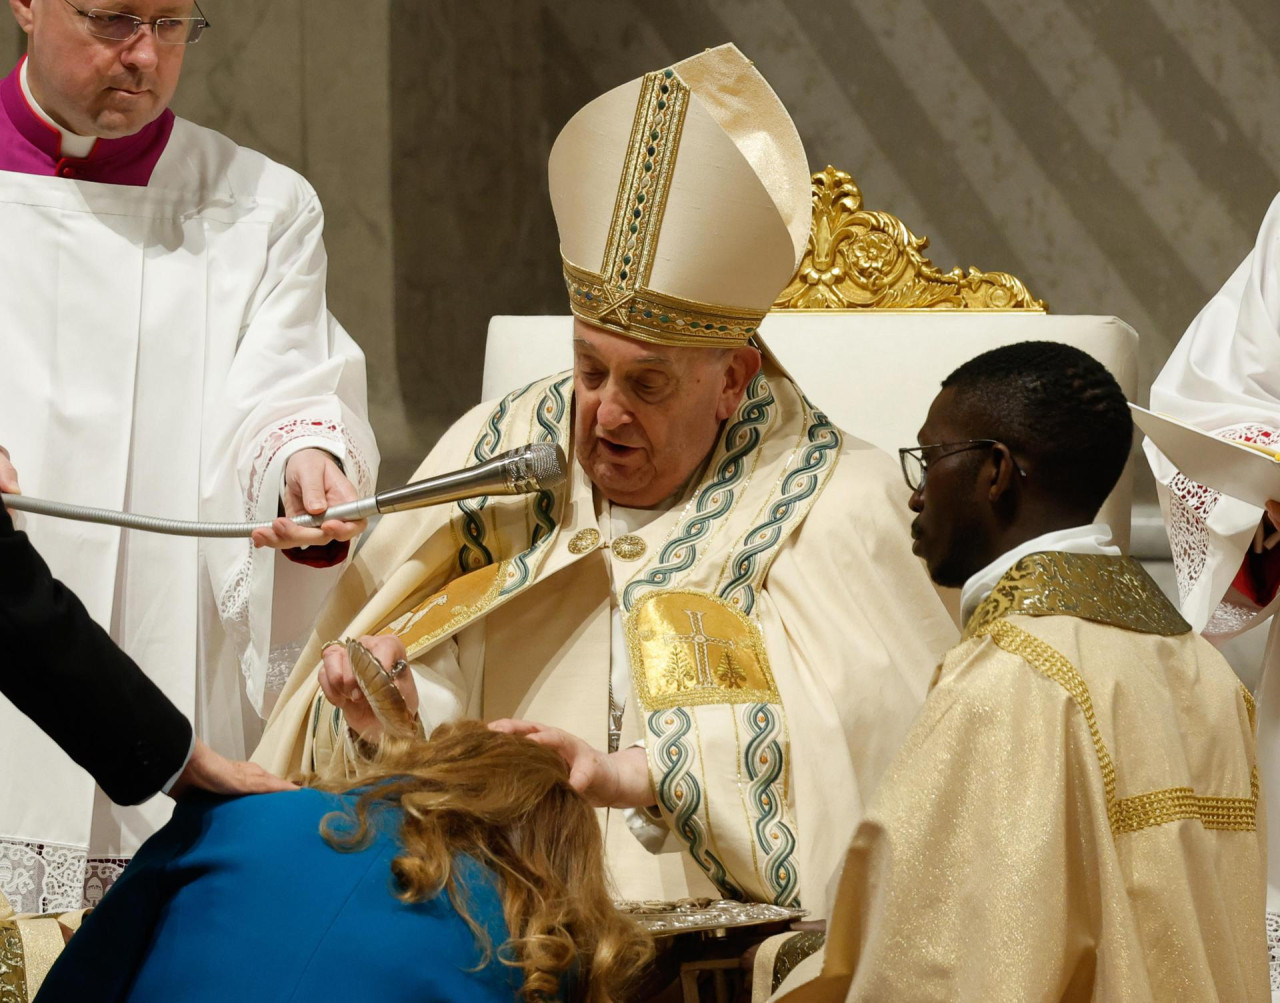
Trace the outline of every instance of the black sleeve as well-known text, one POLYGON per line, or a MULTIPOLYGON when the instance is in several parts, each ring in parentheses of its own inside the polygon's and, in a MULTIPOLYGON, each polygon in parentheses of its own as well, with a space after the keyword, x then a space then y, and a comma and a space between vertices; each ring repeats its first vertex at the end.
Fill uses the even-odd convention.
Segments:
POLYGON ((118 804, 136 804, 155 794, 182 765, 190 747, 192 728, 181 712, 91 618, 76 596, 53 576, 24 533, 14 531, 8 512, 0 505, 0 691, 96 779, 106 794, 118 804))

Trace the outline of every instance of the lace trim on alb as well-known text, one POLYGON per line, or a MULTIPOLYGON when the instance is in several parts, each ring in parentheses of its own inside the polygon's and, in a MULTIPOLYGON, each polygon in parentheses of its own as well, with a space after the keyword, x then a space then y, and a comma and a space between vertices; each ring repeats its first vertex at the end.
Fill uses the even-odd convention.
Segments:
POLYGON ((269 693, 282 691, 303 650, 303 643, 289 643, 273 647, 268 654, 268 664, 265 680, 265 691, 269 693))
POLYGON ((90 858, 85 848, 54 843, 0 839, 0 889, 18 914, 58 913, 94 907, 120 876, 128 862, 128 857, 90 858))
POLYGON ((1258 615, 1260 611, 1257 606, 1240 604, 1224 598, 1212 613, 1203 631, 1206 636, 1233 635, 1242 632, 1258 615))
MULTIPOLYGON (((259 501, 265 489, 264 480, 277 454, 288 443, 300 437, 317 437, 329 440, 336 446, 335 452, 346 455, 346 472, 360 496, 371 493, 374 487, 367 462, 347 430, 341 423, 325 419, 293 419, 277 426, 264 437, 251 465, 249 487, 246 498, 245 521, 256 521, 259 501)), ((219 598, 219 612, 222 622, 248 628, 248 604, 252 577, 253 549, 251 542, 246 541, 245 555, 240 565, 229 579, 219 598)))
POLYGON ((1280 914, 1270 911, 1266 911, 1266 935, 1269 964, 1270 990, 1275 991, 1280 991, 1280 914))
MULTIPOLYGON (((1181 602, 1185 602, 1207 567, 1210 543, 1207 522, 1222 496, 1220 492, 1193 480, 1178 471, 1168 484, 1170 493, 1168 533, 1181 602)), ((1255 443, 1268 446, 1280 445, 1280 433, 1260 424, 1246 423, 1227 427, 1214 433, 1217 437, 1255 443)), ((1205 633, 1236 630, 1248 620, 1247 607, 1235 606, 1224 602, 1211 618, 1205 633)))

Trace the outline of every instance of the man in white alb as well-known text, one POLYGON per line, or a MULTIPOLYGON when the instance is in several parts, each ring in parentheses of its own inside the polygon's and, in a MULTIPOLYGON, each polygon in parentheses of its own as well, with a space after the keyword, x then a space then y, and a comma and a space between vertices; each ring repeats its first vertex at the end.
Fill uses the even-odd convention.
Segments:
MULTIPOLYGON (((1210 640, 1223 641, 1271 621, 1272 627, 1257 695, 1259 771, 1268 803, 1280 805, 1280 645, 1275 626, 1280 582, 1280 502, 1271 502, 1264 511, 1187 478, 1148 441, 1144 447, 1156 477, 1177 575, 1182 615, 1210 640)), ((1151 407, 1221 437, 1253 443, 1272 450, 1280 449, 1280 200, 1276 198, 1261 224, 1255 247, 1191 324, 1151 387, 1151 407)), ((1272 998, 1280 1001, 1280 825, 1271 825, 1268 834, 1268 887, 1267 924, 1272 998)))
MULTIPOLYGON (((373 488, 378 456, 366 415, 363 355, 326 309, 323 214, 313 189, 297 174, 169 112, 186 48, 208 25, 190 0, 9 0, 28 41, 27 55, 0 86, 0 349, 6 380, 0 399, 0 488, 70 502, 179 518, 239 522, 324 507, 373 488)), ((304 531, 281 524, 248 539, 205 541, 134 533, 35 516, 17 518, 57 575, 192 721, 197 734, 220 752, 239 758, 253 742, 280 683, 270 668, 272 645, 301 634, 336 572, 315 570, 341 563, 360 524, 327 523, 323 531, 304 531), (284 561, 268 547, 293 548, 284 561)), ((77 767, 10 706, 0 702, 0 887, 20 912, 57 911, 96 900, 138 844, 168 815, 164 798, 132 810, 112 806, 77 767)))

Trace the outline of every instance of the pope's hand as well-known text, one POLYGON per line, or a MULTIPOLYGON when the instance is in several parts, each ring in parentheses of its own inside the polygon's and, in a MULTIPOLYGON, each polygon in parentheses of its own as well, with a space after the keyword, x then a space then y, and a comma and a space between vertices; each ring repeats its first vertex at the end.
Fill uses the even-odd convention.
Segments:
MULTIPOLYGON (((331 643, 322 651, 322 664, 318 672, 318 681, 327 700, 342 711, 348 726, 362 738, 368 741, 375 741, 381 736, 381 726, 357 682, 344 645, 331 643)), ((402 640, 394 635, 363 636, 358 640, 388 671, 399 659, 408 659, 402 640)), ((396 684, 411 714, 416 714, 418 706, 418 691, 412 671, 404 671, 395 678, 396 684)))
POLYGON ((197 738, 191 757, 168 794, 176 799, 196 789, 224 795, 236 795, 266 793, 296 789, 296 785, 283 780, 253 763, 230 760, 211 749, 206 743, 197 738))
POLYGON ((645 749, 636 746, 609 755, 595 748, 581 738, 561 730, 536 723, 512 719, 502 719, 489 723, 489 729, 507 734, 522 735, 559 753, 569 767, 569 782, 592 806, 618 808, 642 808, 655 804, 655 800, 645 749))
POLYGON ((271 527, 253 531, 254 546, 285 549, 326 544, 334 540, 349 541, 363 532, 367 524, 365 520, 357 521, 327 520, 320 528, 310 529, 298 526, 291 521, 292 516, 304 514, 316 515, 335 505, 356 500, 357 493, 332 456, 322 449, 308 448, 293 454, 286 463, 283 500, 285 516, 275 519, 271 527))

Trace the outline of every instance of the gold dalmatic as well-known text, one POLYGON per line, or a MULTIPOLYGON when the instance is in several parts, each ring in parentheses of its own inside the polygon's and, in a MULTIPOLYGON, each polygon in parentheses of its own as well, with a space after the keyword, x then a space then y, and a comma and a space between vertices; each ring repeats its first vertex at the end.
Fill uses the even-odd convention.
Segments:
MULTIPOLYGON (((1076 667, 1054 648, 1008 621, 1009 616, 1069 616, 1141 633, 1170 637, 1190 633, 1190 626, 1138 562, 1129 558, 1049 552, 1032 554, 1018 560, 971 615, 964 632, 964 638, 988 636, 1001 648, 1023 658, 1043 675, 1065 688, 1082 712, 1092 736, 1105 789, 1108 819, 1115 836, 1180 819, 1197 819, 1207 829, 1250 831, 1256 829, 1260 781, 1254 767, 1248 795, 1203 795, 1188 787, 1170 787, 1118 798, 1116 770, 1111 753, 1098 726, 1088 685, 1076 667)), ((1252 726, 1256 728, 1254 696, 1242 684, 1241 689, 1252 726)))

